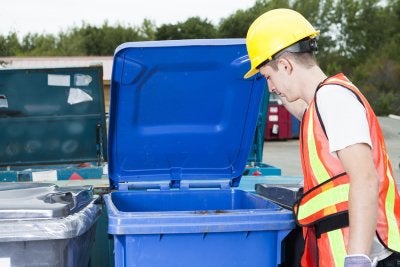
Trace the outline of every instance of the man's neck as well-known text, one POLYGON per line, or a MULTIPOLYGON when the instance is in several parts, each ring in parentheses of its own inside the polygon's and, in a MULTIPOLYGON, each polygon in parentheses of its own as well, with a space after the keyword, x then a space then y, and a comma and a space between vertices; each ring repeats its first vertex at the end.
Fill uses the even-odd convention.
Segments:
POLYGON ((317 65, 309 69, 305 69, 300 73, 302 82, 302 89, 301 87, 302 96, 301 98, 308 104, 311 102, 320 83, 324 81, 327 77, 327 76, 317 65))

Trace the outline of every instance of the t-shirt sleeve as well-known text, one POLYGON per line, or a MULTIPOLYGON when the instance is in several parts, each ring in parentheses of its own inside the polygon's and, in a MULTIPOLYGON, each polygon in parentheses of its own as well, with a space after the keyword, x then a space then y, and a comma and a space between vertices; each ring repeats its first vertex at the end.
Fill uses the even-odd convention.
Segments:
POLYGON ((330 153, 335 152, 357 143, 367 143, 372 149, 372 144, 370 134, 369 127, 366 115, 366 111, 364 107, 353 92, 339 85, 327 85, 320 88, 317 93, 317 107, 324 125, 329 142, 330 153))

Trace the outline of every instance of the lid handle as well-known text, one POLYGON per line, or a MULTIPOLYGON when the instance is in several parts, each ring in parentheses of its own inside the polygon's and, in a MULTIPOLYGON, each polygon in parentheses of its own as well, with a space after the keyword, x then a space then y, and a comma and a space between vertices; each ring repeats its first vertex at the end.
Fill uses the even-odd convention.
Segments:
POLYGON ((170 188, 170 181, 146 181, 140 182, 125 182, 119 183, 119 187, 118 189, 122 191, 135 190, 145 190, 150 189, 169 190, 170 188))
POLYGON ((180 184, 180 188, 182 189, 199 188, 215 188, 226 189, 230 189, 230 182, 232 182, 228 179, 223 179, 215 181, 199 180, 181 180, 180 184))

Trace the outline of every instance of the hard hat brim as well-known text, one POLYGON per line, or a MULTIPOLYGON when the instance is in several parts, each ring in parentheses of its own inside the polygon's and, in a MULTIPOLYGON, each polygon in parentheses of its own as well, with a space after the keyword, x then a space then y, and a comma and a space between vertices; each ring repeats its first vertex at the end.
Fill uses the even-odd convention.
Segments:
POLYGON ((251 69, 244 75, 244 79, 246 79, 250 78, 259 72, 259 70, 257 69, 251 69))

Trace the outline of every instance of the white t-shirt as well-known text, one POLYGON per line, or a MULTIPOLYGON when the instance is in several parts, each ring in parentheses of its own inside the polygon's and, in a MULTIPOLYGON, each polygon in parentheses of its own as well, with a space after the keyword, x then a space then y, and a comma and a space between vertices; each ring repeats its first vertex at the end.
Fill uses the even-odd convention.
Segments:
POLYGON ((372 149, 372 144, 369 131, 369 127, 366 115, 366 111, 364 107, 357 98, 355 94, 349 90, 338 85, 327 85, 320 88, 317 93, 317 106, 325 128, 329 143, 330 152, 332 153, 357 143, 367 143, 372 149))
MULTIPOLYGON (((359 143, 367 143, 372 149, 372 145, 368 122, 366 116, 366 111, 364 107, 353 92, 338 85, 325 85, 318 90, 317 95, 317 106, 327 134, 329 142, 329 148, 331 153, 337 158, 336 152, 351 145, 359 143)), ((369 255, 371 259, 377 258, 378 261, 387 257, 391 254, 378 240, 376 236, 375 236, 370 255, 369 255)))

